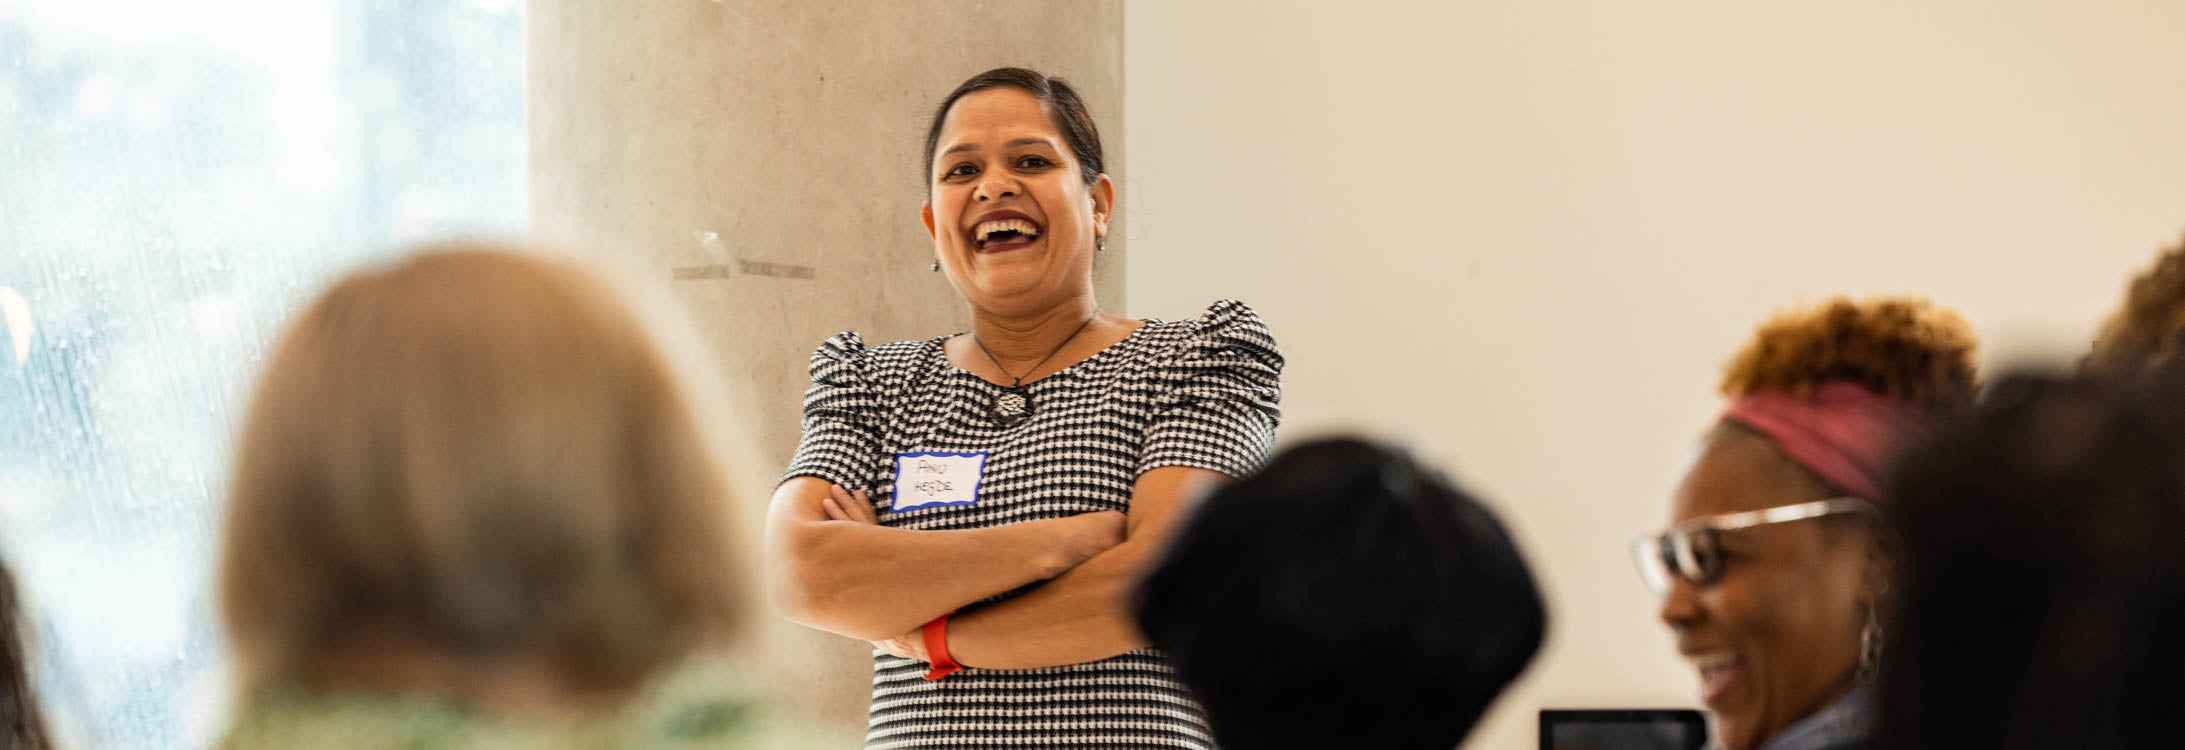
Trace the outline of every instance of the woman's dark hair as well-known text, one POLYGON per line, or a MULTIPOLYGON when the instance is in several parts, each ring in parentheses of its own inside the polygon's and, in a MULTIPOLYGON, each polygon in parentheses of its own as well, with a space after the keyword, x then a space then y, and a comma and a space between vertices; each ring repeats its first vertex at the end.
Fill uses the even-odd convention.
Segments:
POLYGON ((0 748, 42 750, 50 746, 43 719, 29 674, 28 651, 24 644, 25 625, 24 614, 13 576, 4 564, 0 564, 0 748))
POLYGON ((2185 563, 2185 411, 2175 397, 2142 381, 2017 376, 1996 383, 1972 416, 1907 457, 1890 495, 1903 549, 1896 618, 1883 661, 1880 737, 1901 748, 1972 747, 1997 749, 2185 747, 2185 725, 2176 717, 2185 699, 2185 563))
POLYGON ((964 96, 977 91, 998 88, 1012 88, 1027 92, 1041 101, 1063 134, 1080 167, 1085 184, 1091 185, 1105 170, 1103 151, 1098 131, 1090 112, 1076 88, 1064 79, 1017 67, 1002 67, 980 73, 963 82, 943 100, 934 113, 925 141, 925 179, 930 183, 943 122, 953 105, 964 96))
POLYGON ((1261 472, 1214 491, 1179 531, 1163 561, 1142 584, 1137 619, 1142 630, 1167 656, 1205 707, 1218 743, 1233 750, 1298 747, 1451 748, 1459 742, 1502 690, 1526 668, 1540 645, 1547 625, 1544 606, 1522 555, 1491 511, 1399 451, 1350 438, 1300 444, 1275 456, 1261 472))

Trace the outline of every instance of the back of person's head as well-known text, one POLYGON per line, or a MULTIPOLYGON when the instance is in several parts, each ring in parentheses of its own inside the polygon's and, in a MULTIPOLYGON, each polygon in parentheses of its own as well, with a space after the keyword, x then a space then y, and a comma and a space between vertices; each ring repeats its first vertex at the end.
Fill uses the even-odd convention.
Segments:
POLYGON ((1165 558, 1142 585, 1138 623, 1205 705, 1218 742, 1234 750, 1289 747, 1451 748, 1459 742, 1501 691, 1523 671, 1541 644, 1547 619, 1528 566, 1493 512, 1399 451, 1355 440, 1336 439, 1306 443, 1281 452, 1260 472, 1211 493, 1179 532, 1165 558))
POLYGON ((1948 430, 1908 459, 1894 485, 1896 522, 1905 551, 1893 644, 1884 659, 1881 734, 1892 748, 1972 747, 1997 749, 2185 747, 2185 725, 2177 720, 2185 698, 2185 565, 2185 407, 2138 382, 2016 377, 1997 383, 1968 422, 1948 430))
POLYGON ((637 308, 605 281, 562 260, 503 249, 449 246, 348 276, 320 296, 291 324, 270 355, 241 432, 227 501, 219 599, 242 688, 384 688, 428 690, 459 701, 484 702, 494 675, 534 675, 558 694, 617 696, 729 630, 740 611, 738 566, 725 524, 725 482, 687 387, 637 308))
POLYGON ((2085 364, 2087 370, 2115 375, 2185 374, 2185 238, 2158 255, 2155 263, 2132 281, 2122 304, 2105 323, 2085 364))
POLYGON ((27 619, 14 577, 5 564, 0 564, 0 749, 42 750, 50 746, 43 716, 30 675, 30 650, 26 647, 27 619))

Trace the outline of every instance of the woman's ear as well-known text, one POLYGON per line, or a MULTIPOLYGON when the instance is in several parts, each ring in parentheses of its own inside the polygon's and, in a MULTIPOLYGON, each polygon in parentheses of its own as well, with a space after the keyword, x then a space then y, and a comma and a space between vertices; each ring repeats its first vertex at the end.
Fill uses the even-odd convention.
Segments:
POLYGON ((1108 231, 1110 220, 1115 202, 1114 182, 1106 173, 1097 174, 1094 183, 1087 187, 1093 203, 1093 217, 1096 236, 1105 236, 1108 231))
POLYGON ((921 210, 921 219, 929 234, 929 239, 937 240, 937 234, 934 214, 932 206, 930 202, 922 203, 921 210))

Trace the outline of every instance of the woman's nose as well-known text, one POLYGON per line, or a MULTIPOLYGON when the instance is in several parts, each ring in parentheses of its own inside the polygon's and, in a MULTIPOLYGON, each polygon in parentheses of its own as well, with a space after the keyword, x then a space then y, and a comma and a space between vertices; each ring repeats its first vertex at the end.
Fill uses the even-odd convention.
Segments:
POLYGON ((1005 197, 1017 195, 1019 189, 1014 180, 1005 175, 990 173, 981 179, 975 192, 975 198, 984 201, 990 201, 1005 197))
POLYGON ((1700 610, 1697 599, 1696 587, 1679 577, 1672 577, 1668 588, 1662 598, 1658 616, 1664 623, 1673 627, 1688 624, 1698 618, 1700 610))

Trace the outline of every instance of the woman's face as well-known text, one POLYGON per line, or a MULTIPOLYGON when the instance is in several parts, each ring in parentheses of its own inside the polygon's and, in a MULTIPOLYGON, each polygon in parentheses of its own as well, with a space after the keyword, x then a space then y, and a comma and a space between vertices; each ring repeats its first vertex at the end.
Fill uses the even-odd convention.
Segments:
POLYGON ((921 211, 938 259, 956 288, 976 307, 1003 312, 1035 312, 1091 292, 1090 272, 1097 236, 1105 234, 1113 200, 1112 182, 1102 174, 1089 186, 1068 142, 1041 101, 1026 91, 1006 87, 977 91, 959 98, 943 119, 931 176, 930 202, 921 211))
MULTIPOLYGON (((1659 617, 1676 633, 1678 648, 1699 674, 1701 699, 1714 715, 1716 739, 1728 750, 1748 750, 1829 704, 1850 686, 1857 669, 1867 587, 1869 531, 1852 519, 1828 518, 1780 523, 1720 534, 1725 568, 1720 581, 1701 589, 1677 578, 1663 601, 1659 617)), ((1673 506, 1676 521, 1825 499, 1831 493, 1799 472, 1764 439, 1732 428, 1719 428, 1712 434, 1677 489, 1673 506)))

